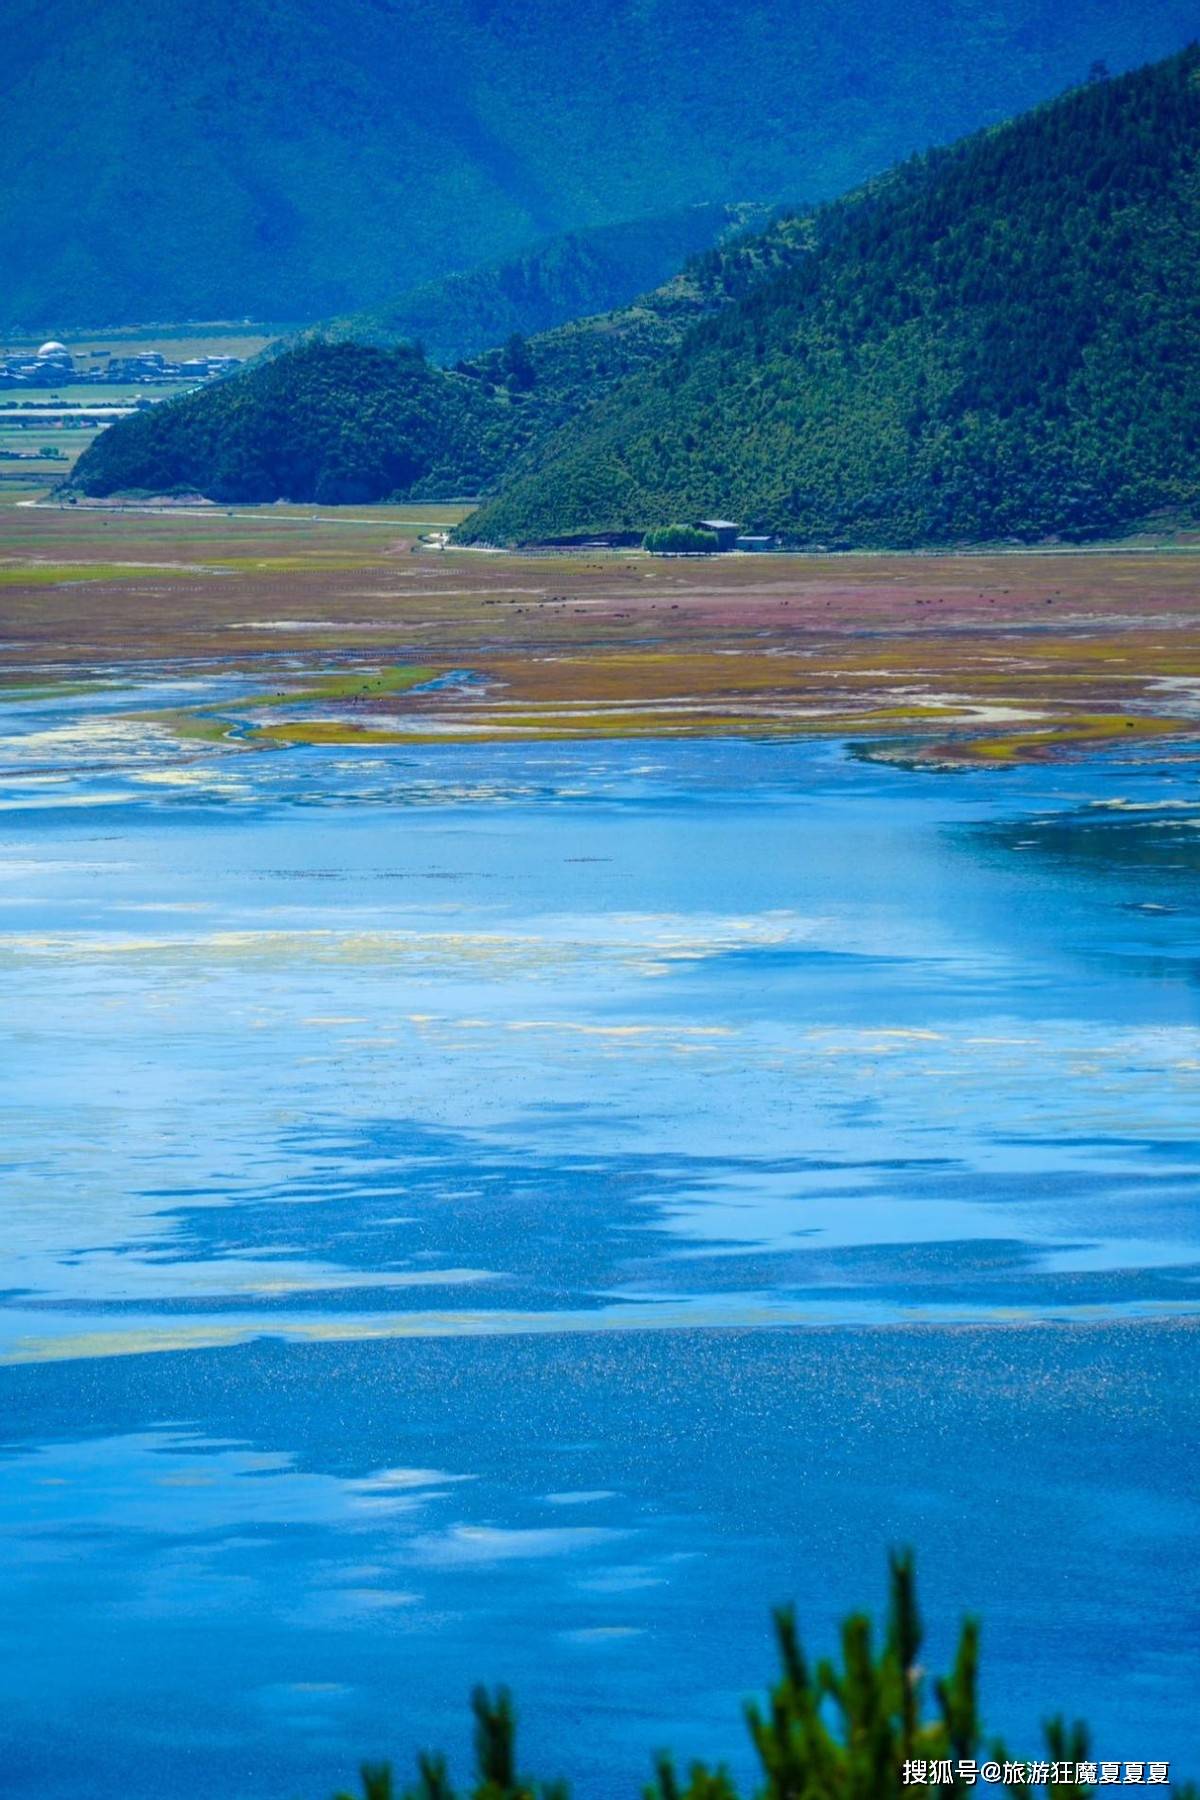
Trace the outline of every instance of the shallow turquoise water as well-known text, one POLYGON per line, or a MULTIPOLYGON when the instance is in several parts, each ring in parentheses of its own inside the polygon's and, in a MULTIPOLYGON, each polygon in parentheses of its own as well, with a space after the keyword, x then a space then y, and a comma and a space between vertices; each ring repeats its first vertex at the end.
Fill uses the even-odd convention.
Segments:
MULTIPOLYGON (((4 1031, 0 1627, 7 1766, 38 1794, 325 1796, 363 1755, 465 1740, 465 1693, 476 1678, 510 1680, 523 1703, 530 1762, 570 1773, 584 1800, 635 1791, 657 1743, 710 1755, 740 1750, 739 1699, 768 1673, 767 1606, 795 1595, 815 1640, 849 1607, 878 1598, 888 1543, 917 1545, 935 1661, 965 1607, 984 1613, 987 1716, 1028 1756, 1045 1712, 1086 1711, 1101 1755, 1200 1763, 1194 1702, 1200 1508, 1195 1486, 1200 1032, 1197 992, 1200 765, 1184 756, 956 776, 866 764, 840 745, 695 744, 242 752, 187 746, 117 716, 127 692, 4 706, 0 768, 0 1027, 4 1031)), ((154 687, 158 705, 210 691, 183 680, 154 687)))

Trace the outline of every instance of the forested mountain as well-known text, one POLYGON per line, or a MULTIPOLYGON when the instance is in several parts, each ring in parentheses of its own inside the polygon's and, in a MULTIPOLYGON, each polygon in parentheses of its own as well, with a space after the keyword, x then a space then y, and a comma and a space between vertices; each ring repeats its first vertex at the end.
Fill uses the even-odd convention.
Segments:
POLYGON ((502 477, 534 462, 544 441, 618 382, 670 354, 693 325, 806 253, 813 237, 810 216, 786 213, 761 234, 740 236, 689 260, 679 275, 629 306, 525 339, 516 334, 504 345, 443 372, 412 346, 362 346, 318 337, 269 357, 230 380, 132 415, 99 435, 71 476, 70 487, 91 496, 126 491, 196 491, 225 501, 376 499, 415 493, 425 498, 473 496, 493 490, 502 477), (389 436, 399 425, 405 443, 422 447, 415 460, 396 462, 389 436), (406 402, 414 408, 410 432, 404 411, 406 402))
POLYGON ((4 17, 0 151, 0 324, 52 333, 82 324, 252 316, 301 322, 344 314, 564 231, 745 195, 805 202, 831 197, 910 152, 1010 114, 1081 78, 1095 57, 1119 68, 1174 49, 1195 28, 1194 0, 925 0, 915 15, 910 0, 774 0, 175 0, 163 7, 132 0, 7 0, 4 17))
POLYGON ((155 492, 198 491, 222 501, 263 502, 283 498, 329 504, 356 503, 394 496, 471 494, 486 486, 505 450, 502 407, 483 384, 431 367, 416 349, 314 343, 262 362, 241 376, 135 415, 101 435, 78 465, 72 485, 89 494, 149 489, 155 492))
POLYGON ((1018 120, 906 164, 865 193, 823 210, 812 222, 814 250, 692 330, 672 354, 614 390, 466 525, 464 537, 510 543, 647 527, 715 512, 808 544, 892 546, 1119 533, 1156 518, 1191 519, 1200 505, 1200 56, 1194 50, 1116 80, 1094 82, 1018 120))
POLYGON ((727 237, 764 226, 770 210, 766 205, 746 203, 737 205, 693 205, 668 214, 563 234, 501 261, 414 288, 387 303, 323 324, 313 335, 390 347, 401 343, 420 344, 431 360, 447 366, 505 343, 511 336, 543 333, 562 323, 612 311, 671 278, 687 259, 727 237))

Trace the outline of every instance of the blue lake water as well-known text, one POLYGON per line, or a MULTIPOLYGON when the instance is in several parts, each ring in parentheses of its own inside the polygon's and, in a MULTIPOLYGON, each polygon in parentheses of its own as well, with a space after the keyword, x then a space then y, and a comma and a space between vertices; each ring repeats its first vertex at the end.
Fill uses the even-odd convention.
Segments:
POLYGON ((730 743, 261 751, 181 744, 120 711, 211 691, 182 678, 135 694, 7 703, 0 718, 0 1167, 0 1742, 14 1793, 324 1800, 367 1757, 442 1743, 464 1769, 471 1683, 504 1679, 517 1690, 527 1763, 570 1775, 580 1800, 637 1793, 655 1746, 745 1763, 739 1706, 770 1674, 769 1605, 794 1597, 811 1642, 826 1648, 843 1612, 881 1599, 887 1545, 915 1545, 935 1665, 964 1609, 983 1614, 986 1717, 1020 1755, 1039 1753, 1038 1720, 1059 1708, 1091 1718, 1100 1756, 1166 1759, 1200 1775, 1197 1316, 1200 1312, 1200 763, 1182 752, 1023 770, 928 774, 865 762, 841 744, 730 743))

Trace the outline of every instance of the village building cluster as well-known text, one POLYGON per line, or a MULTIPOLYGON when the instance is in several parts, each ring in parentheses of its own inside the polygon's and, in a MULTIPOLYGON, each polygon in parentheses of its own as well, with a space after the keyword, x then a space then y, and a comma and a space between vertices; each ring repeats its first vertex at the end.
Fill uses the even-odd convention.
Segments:
POLYGON ((48 340, 36 351, 8 352, 0 356, 0 389, 42 389, 73 385, 202 382, 229 375, 242 366, 243 359, 227 354, 171 361, 159 350, 140 350, 128 355, 96 347, 77 354, 57 340, 48 340))

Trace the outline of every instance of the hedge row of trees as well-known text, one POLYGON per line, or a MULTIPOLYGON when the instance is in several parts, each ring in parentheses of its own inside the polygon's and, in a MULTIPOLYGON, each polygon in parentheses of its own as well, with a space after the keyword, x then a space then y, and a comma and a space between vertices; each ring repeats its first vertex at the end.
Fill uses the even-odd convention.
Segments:
POLYGON ((713 553, 719 549, 719 540, 716 532, 702 527, 682 524, 672 524, 647 531, 643 539, 643 548, 652 553, 662 554, 713 553))

